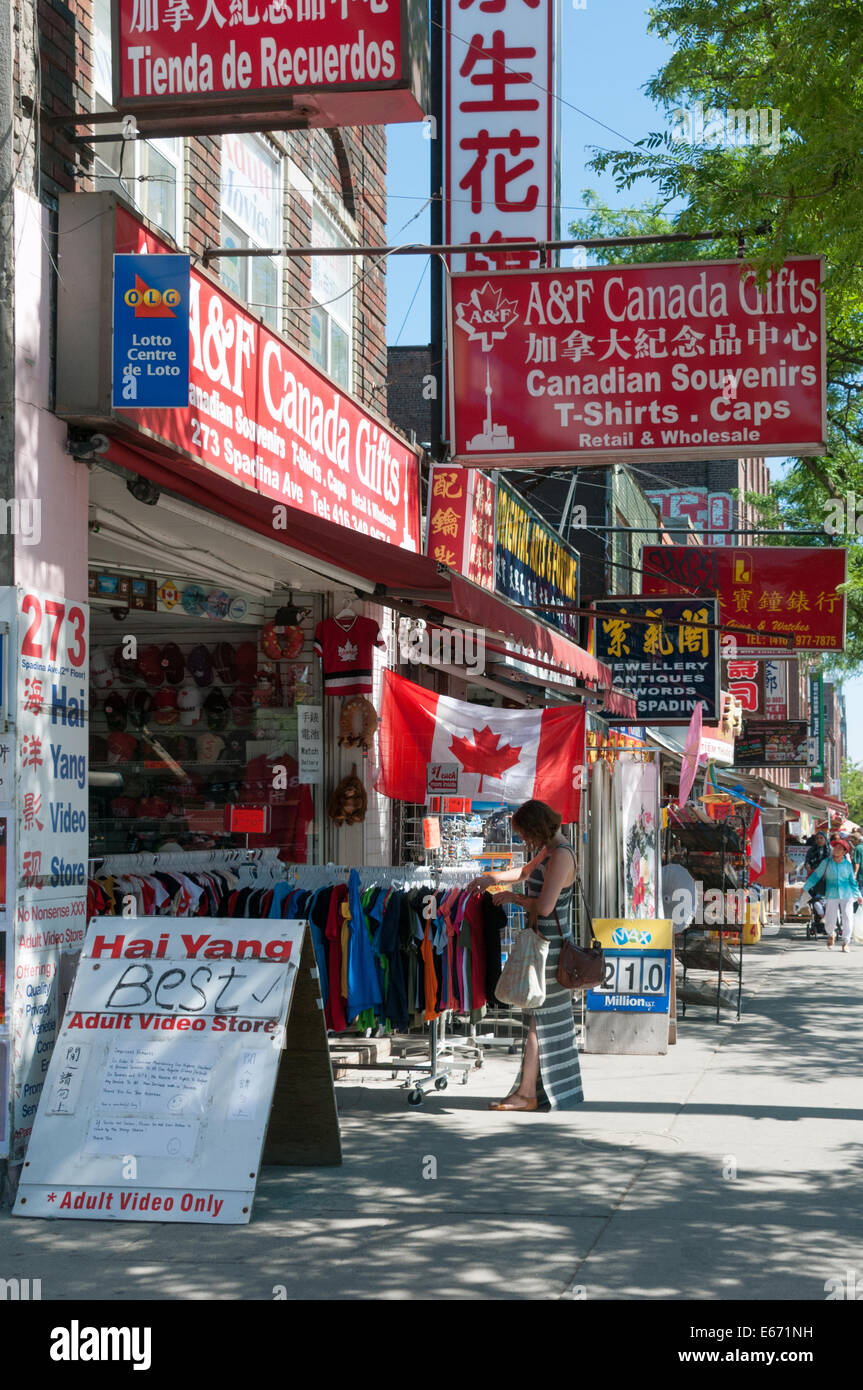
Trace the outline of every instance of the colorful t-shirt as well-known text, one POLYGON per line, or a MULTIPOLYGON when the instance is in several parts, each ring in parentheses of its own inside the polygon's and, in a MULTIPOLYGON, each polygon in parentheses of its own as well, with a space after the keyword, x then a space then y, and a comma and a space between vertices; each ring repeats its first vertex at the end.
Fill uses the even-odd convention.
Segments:
POLYGON ((314 649, 322 663, 324 693, 329 696, 370 695, 372 691, 372 654, 375 646, 385 647, 377 623, 372 619, 359 616, 352 616, 345 619, 332 618, 318 624, 315 632, 314 649))

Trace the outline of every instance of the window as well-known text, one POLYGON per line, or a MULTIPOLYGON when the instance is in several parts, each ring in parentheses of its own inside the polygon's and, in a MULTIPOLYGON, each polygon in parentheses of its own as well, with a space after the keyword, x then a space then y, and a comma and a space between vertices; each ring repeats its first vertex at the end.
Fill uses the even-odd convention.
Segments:
MULTIPOLYGON (((282 244, 282 176, 281 159, 264 140, 254 136, 234 134, 223 136, 221 156, 221 239, 224 247, 274 247, 282 244)), ((281 328, 281 277, 279 264, 275 259, 258 257, 221 258, 219 276, 226 287, 244 301, 275 330, 281 328)))
MULTIPOLYGON (((94 174, 98 191, 115 189, 135 205, 144 216, 179 244, 182 239, 182 219, 181 204, 183 147, 180 138, 118 140, 114 142, 97 142, 94 174)), ((103 112, 112 110, 111 59, 111 23, 110 0, 94 0, 94 111, 103 112)), ((115 127, 99 126, 98 133, 121 135, 121 123, 115 127)))
MULTIPOLYGON (((311 258, 311 291, 314 302, 310 318, 310 350, 313 361, 325 370, 346 390, 351 390, 353 321, 353 294, 354 260, 348 256, 316 256, 311 258)), ((312 227, 312 241, 314 246, 346 246, 351 243, 341 234, 332 220, 316 205, 313 210, 312 227)))

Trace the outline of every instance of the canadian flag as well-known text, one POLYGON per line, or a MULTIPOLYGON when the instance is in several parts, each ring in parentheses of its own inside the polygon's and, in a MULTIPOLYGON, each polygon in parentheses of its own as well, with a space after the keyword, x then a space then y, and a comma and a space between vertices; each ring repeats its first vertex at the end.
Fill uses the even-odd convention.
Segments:
POLYGON ((534 710, 504 709, 459 701, 429 691, 392 672, 385 671, 379 736, 380 770, 375 789, 391 798, 416 803, 426 802, 429 764, 455 764, 459 773, 452 794, 515 803, 535 798, 546 802, 568 823, 579 818, 580 790, 585 780, 585 711, 581 705, 534 710))
POLYGON ((761 877, 765 870, 765 849, 760 810, 756 806, 748 830, 750 870, 750 880, 755 880, 761 877))

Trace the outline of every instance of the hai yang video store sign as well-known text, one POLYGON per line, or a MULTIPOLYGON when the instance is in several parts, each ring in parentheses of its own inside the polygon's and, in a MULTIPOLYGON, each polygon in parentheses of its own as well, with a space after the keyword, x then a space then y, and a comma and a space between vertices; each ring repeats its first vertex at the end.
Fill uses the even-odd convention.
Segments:
POLYGON ((737 260, 453 275, 449 282, 449 365, 450 435, 453 461, 466 465, 535 466, 559 461, 595 463, 728 457, 729 450, 760 455, 817 455, 826 452, 823 263, 820 257, 794 257, 759 285, 756 270, 737 260))
POLYGON ((139 113, 151 132, 157 128, 174 134, 300 127, 340 127, 422 120, 427 110, 428 10, 422 0, 244 0, 113 0, 113 105, 122 113, 139 113))

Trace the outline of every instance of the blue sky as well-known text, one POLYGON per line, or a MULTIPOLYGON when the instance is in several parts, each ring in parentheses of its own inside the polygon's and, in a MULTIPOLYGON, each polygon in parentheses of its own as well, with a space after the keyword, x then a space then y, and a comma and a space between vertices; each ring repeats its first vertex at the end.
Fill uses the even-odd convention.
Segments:
MULTIPOLYGON (((570 221, 583 213, 583 189, 592 188, 613 208, 638 207, 654 194, 648 182, 619 194, 610 175, 600 176, 586 167, 594 147, 620 149, 666 126, 666 114, 641 91, 644 83, 662 67, 671 50, 664 41, 648 33, 644 0, 579 0, 585 8, 575 8, 572 0, 562 0, 561 181, 561 234, 564 238, 570 221)), ((430 234, 428 210, 430 141, 424 139, 422 125, 389 126, 388 131, 388 244, 429 241, 430 234)), ((387 273, 389 343, 405 345, 429 342, 429 278, 424 257, 390 258, 387 273)), ((863 676, 845 682, 850 758, 863 763, 863 676)), ((775 476, 783 467, 778 460, 770 463, 775 476)))

